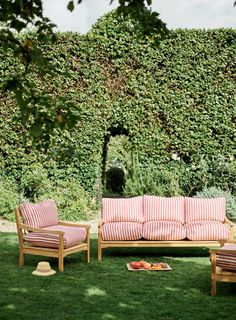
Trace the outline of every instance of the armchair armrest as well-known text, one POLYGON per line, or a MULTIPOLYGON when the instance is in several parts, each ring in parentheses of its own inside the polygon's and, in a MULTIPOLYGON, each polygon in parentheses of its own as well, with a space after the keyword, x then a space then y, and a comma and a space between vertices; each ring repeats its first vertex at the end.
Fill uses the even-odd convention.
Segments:
POLYGON ((209 252, 211 254, 221 253, 234 254, 236 255, 236 250, 234 249, 235 250, 226 249, 222 249, 222 247, 223 245, 228 243, 231 244, 236 244, 236 240, 220 240, 220 242, 221 248, 215 249, 210 249, 209 252))
POLYGON ((236 255, 236 251, 235 250, 231 250, 217 249, 211 249, 209 250, 210 254, 215 254, 219 253, 224 254, 231 254, 236 255))
POLYGON ((42 228, 38 228, 29 226, 24 224, 19 224, 20 229, 28 231, 36 232, 40 233, 55 234, 60 235, 64 235, 64 232, 63 231, 53 230, 48 230, 48 229, 46 230, 42 228))
POLYGON ((69 222, 63 221, 59 221, 58 224, 60 225, 67 226, 76 227, 85 228, 87 231, 92 227, 88 224, 84 224, 69 222))

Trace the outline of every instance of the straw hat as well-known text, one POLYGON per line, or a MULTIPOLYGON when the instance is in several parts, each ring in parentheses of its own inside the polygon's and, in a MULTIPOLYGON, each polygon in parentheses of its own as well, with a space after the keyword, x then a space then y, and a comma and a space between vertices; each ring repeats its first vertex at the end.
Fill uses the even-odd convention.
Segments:
POLYGON ((43 261, 41 262, 39 262, 35 271, 32 272, 32 274, 40 276, 47 276, 52 275, 56 273, 56 271, 51 269, 49 262, 43 261))

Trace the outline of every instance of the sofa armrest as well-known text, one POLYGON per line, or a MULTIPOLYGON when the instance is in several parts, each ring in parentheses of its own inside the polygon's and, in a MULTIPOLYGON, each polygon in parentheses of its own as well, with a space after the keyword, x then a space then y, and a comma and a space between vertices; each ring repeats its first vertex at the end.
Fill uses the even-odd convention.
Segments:
POLYGON ((231 221, 226 217, 224 223, 224 224, 228 224, 230 227, 230 239, 234 239, 234 223, 231 221))

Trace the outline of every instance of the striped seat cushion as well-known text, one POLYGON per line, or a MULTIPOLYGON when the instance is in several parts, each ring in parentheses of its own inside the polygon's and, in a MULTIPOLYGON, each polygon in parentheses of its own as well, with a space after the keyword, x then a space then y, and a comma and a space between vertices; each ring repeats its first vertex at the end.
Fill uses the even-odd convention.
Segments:
MULTIPOLYGON (((84 228, 66 226, 58 225, 47 227, 42 229, 47 230, 52 230, 63 231, 64 233, 64 238, 63 236, 64 244, 64 248, 68 248, 73 246, 82 242, 86 239, 86 232, 84 228)), ((55 234, 43 233, 34 232, 30 232, 25 235, 24 238, 26 241, 35 246, 47 247, 52 248, 58 248, 59 246, 59 236, 55 234)))
POLYGON ((141 223, 143 220, 142 198, 140 195, 139 197, 127 198, 103 198, 102 201, 102 219, 104 223, 113 222, 136 222, 141 223))
POLYGON ((186 222, 196 221, 203 220, 210 220, 223 222, 225 220, 226 216, 226 201, 224 197, 212 198, 195 198, 185 197, 185 218, 186 222))
POLYGON ((235 251, 235 253, 226 253, 228 252, 220 253, 216 254, 216 265, 226 270, 231 270, 236 271, 236 248, 236 244, 227 244, 222 247, 221 248, 221 249, 226 250, 231 250, 235 251))
POLYGON ((152 221, 168 221, 184 223, 185 222, 184 217, 184 197, 169 197, 171 198, 165 197, 153 196, 145 195, 144 198, 144 220, 145 222, 152 221))
POLYGON ((226 225, 218 221, 195 221, 185 224, 185 225, 187 232, 187 238, 190 240, 212 240, 229 239, 230 237, 230 229, 229 225, 226 225))
POLYGON ((124 241, 129 240, 137 240, 142 238, 142 224, 138 223, 128 222, 119 222, 115 223, 107 223, 102 226, 102 239, 105 240, 115 241, 118 240, 124 241))
POLYGON ((36 204, 30 203, 24 203, 20 205, 20 210, 24 223, 25 224, 30 226, 42 228, 58 224, 57 211, 56 204, 54 200, 44 200, 44 201, 36 204))
POLYGON ((143 237, 148 240, 182 240, 182 239, 186 238, 186 230, 183 224, 179 223, 180 222, 160 221, 150 221, 152 222, 148 222, 144 223, 143 230, 143 237))

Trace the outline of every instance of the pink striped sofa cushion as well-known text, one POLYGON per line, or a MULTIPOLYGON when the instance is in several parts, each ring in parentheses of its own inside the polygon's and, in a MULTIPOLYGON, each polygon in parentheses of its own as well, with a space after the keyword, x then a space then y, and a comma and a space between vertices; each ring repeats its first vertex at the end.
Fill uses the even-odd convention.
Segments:
MULTIPOLYGON (((77 227, 64 226, 58 225, 47 227, 42 229, 47 230, 52 230, 63 231, 64 233, 64 238, 63 236, 64 244, 64 248, 68 248, 73 246, 82 242, 86 239, 86 233, 85 229, 77 227)), ((54 234, 41 233, 35 232, 28 232, 24 237, 25 240, 31 244, 35 246, 47 247, 52 248, 58 248, 59 246, 59 236, 54 234)))
POLYGON ((45 201, 36 204, 30 203, 24 203, 20 205, 20 212, 21 212, 24 223, 25 224, 30 226, 42 228, 45 227, 58 224, 57 211, 56 204, 54 200, 43 200, 45 201))
POLYGON ((142 238, 142 224, 138 223, 128 222, 119 222, 115 223, 107 223, 102 226, 102 239, 105 240, 115 241, 118 240, 124 241, 129 240, 137 240, 142 238))
POLYGON ((184 217, 184 197, 164 197, 145 195, 144 198, 144 220, 145 222, 152 221, 168 221, 184 223, 185 222, 184 217))
POLYGON ((226 216, 226 201, 224 197, 214 198, 195 198, 185 197, 185 218, 186 222, 196 221, 203 220, 224 221, 226 216))
POLYGON ((187 238, 190 240, 212 240, 229 239, 230 237, 230 229, 229 225, 226 225, 218 221, 193 221, 186 224, 185 225, 187 232, 187 238))
POLYGON ((127 198, 103 198, 102 201, 102 219, 104 223, 111 222, 136 222, 141 223, 143 220, 143 209, 142 198, 140 195, 139 197, 127 198))
POLYGON ((226 244, 220 249, 226 250, 230 250, 235 251, 235 253, 220 253, 216 254, 216 265, 226 270, 229 270, 236 271, 236 248, 236 244, 226 244))
POLYGON ((144 223, 143 230, 143 237, 148 240, 182 240, 182 239, 186 238, 186 230, 183 224, 179 223, 180 222, 160 221, 150 221, 152 222, 148 222, 144 223))

